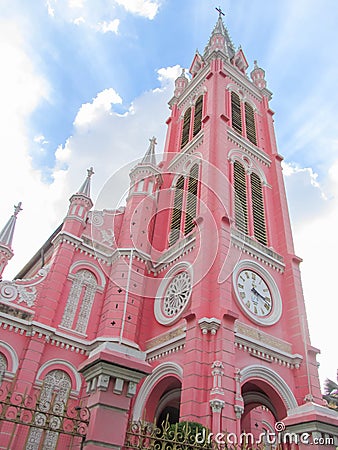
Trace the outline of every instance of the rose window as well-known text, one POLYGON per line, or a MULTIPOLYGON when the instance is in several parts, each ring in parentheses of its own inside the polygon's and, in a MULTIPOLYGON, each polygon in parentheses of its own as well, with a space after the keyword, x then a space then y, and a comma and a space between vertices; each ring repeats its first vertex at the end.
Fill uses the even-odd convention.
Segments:
POLYGON ((189 300, 191 292, 191 278, 187 272, 181 272, 173 278, 166 289, 163 301, 163 313, 169 318, 175 317, 183 311, 189 300))

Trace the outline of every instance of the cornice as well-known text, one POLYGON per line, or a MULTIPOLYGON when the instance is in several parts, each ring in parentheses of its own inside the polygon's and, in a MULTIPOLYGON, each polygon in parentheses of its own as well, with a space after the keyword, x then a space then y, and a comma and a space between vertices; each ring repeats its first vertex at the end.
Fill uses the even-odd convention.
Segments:
POLYGON ((183 150, 178 153, 173 159, 170 163, 167 170, 170 171, 176 172, 179 166, 186 161, 191 154, 203 143, 204 137, 204 132, 205 131, 201 130, 200 131, 183 149, 183 150))
POLYGON ((231 231, 231 241, 232 245, 236 247, 245 253, 251 256, 255 259, 263 263, 278 272, 283 273, 285 269, 284 258, 272 249, 267 247, 252 239, 251 237, 244 234, 239 231, 232 228, 231 231))
POLYGON ((191 98, 193 97, 201 86, 200 85, 205 82, 205 80, 208 74, 211 73, 209 65, 204 66, 199 72, 189 83, 186 89, 177 100, 177 107, 180 108, 191 98))
POLYGON ((180 258, 193 250, 195 245, 196 239, 195 233, 192 233, 178 242, 161 255, 157 262, 154 262, 152 269, 156 275, 161 272, 174 263, 180 258))
POLYGON ((243 351, 248 352, 252 356, 270 363, 274 362, 286 367, 293 369, 298 369, 302 362, 303 358, 301 355, 292 353, 292 348, 291 344, 276 337, 245 324, 237 322, 235 326, 235 347, 243 351))
POLYGON ((183 349, 185 345, 186 333, 185 327, 180 327, 180 328, 173 330, 147 342, 146 361, 150 362, 169 355, 169 354, 177 352, 183 349))
POLYGON ((260 149, 244 139, 244 138, 235 132, 229 127, 227 131, 228 136, 228 140, 234 143, 246 152, 250 156, 264 164, 265 166, 270 167, 271 165, 271 159, 260 149))

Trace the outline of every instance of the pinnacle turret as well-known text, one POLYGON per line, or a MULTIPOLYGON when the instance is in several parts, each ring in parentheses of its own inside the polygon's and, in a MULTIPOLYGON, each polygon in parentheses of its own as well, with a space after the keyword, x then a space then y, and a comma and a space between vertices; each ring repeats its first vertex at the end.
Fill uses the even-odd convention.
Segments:
POLYGON ((91 168, 87 169, 87 176, 85 180, 77 192, 77 194, 81 194, 89 198, 90 198, 90 194, 91 180, 92 175, 94 174, 93 167, 89 167, 91 168))
POLYGON ((223 52, 230 60, 234 56, 235 52, 234 46, 228 33, 228 31, 223 22, 222 17, 224 14, 220 8, 216 8, 219 14, 218 19, 214 28, 212 32, 208 43, 205 49, 204 54, 205 59, 209 57, 214 51, 218 51, 223 52))
POLYGON ((23 205, 20 201, 17 206, 14 206, 14 212, 12 216, 10 218, 5 226, 0 233, 0 246, 6 247, 9 249, 11 249, 14 233, 16 221, 18 213, 22 210, 21 206, 23 205))
POLYGON ((18 213, 22 210, 21 206, 22 204, 20 201, 17 206, 14 206, 14 212, 0 233, 0 281, 2 278, 2 274, 8 262, 14 255, 12 248, 12 244, 16 222, 17 217, 18 213))
POLYGON ((254 68, 251 72, 250 75, 253 82, 258 88, 262 90, 262 89, 266 88, 265 71, 261 68, 258 66, 257 61, 256 59, 254 62, 254 68))
POLYGON ((71 233, 76 236, 81 236, 84 229, 87 217, 88 211, 92 208, 93 204, 90 195, 91 182, 91 178, 94 173, 93 169, 91 166, 87 171, 87 176, 83 183, 80 187, 77 192, 70 197, 70 204, 67 215, 64 222, 63 230, 71 233))
POLYGON ((149 139, 150 143, 148 149, 145 154, 140 164, 144 165, 145 164, 150 164, 156 166, 155 146, 157 145, 156 139, 153 135, 153 137, 149 139))

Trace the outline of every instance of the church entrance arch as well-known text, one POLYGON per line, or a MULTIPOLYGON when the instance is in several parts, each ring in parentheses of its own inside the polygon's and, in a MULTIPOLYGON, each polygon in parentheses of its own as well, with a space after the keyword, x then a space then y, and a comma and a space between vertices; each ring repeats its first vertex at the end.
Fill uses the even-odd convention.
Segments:
POLYGON ((274 432, 275 423, 284 419, 287 415, 287 410, 297 407, 297 402, 291 390, 281 376, 271 369, 257 365, 252 365, 241 370, 241 393, 244 403, 244 411, 241 418, 241 431, 251 433, 257 438, 261 433, 274 432))
POLYGON ((170 362, 163 363, 156 367, 151 375, 148 376, 143 383, 137 396, 133 410, 133 420, 137 420, 142 419, 159 425, 168 418, 169 423, 176 423, 179 419, 181 391, 181 382, 183 373, 183 369, 177 363, 170 362))

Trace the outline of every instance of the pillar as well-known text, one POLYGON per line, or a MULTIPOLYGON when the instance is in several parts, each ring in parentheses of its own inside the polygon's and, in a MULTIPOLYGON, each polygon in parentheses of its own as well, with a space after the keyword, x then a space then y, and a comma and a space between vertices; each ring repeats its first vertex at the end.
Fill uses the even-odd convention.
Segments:
POLYGON ((145 376, 151 373, 151 366, 145 362, 143 353, 135 349, 125 348, 121 345, 105 343, 98 349, 79 367, 79 371, 84 375, 87 385, 88 400, 87 405, 90 411, 90 419, 86 439, 83 448, 87 450, 98 450, 104 448, 121 449, 124 445, 128 422, 131 399, 135 395, 138 383, 145 376))

